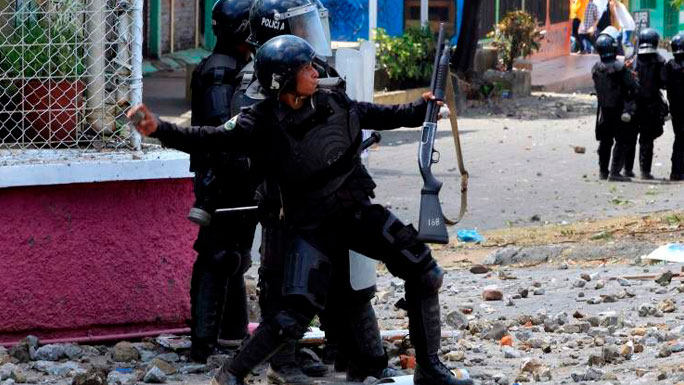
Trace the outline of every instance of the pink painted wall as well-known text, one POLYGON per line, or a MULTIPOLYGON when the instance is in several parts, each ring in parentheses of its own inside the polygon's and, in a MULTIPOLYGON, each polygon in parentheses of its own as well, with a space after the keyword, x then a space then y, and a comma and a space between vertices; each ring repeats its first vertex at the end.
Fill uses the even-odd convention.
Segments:
POLYGON ((0 189, 0 344, 14 341, 30 333, 43 338, 74 337, 112 333, 130 332, 184 326, 189 314, 189 279, 195 256, 192 246, 198 228, 184 218, 193 200, 191 181, 187 179, 157 180, 97 183, 0 189))

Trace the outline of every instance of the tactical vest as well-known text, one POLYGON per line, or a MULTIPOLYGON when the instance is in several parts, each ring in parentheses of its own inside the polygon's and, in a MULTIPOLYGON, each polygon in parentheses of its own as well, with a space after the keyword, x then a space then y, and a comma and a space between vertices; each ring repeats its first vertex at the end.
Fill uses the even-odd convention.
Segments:
POLYGON ((264 99, 266 96, 256 92, 249 92, 251 84, 252 88, 257 87, 253 84, 255 83, 259 84, 254 75, 254 62, 252 61, 245 66, 238 74, 236 78, 236 83, 238 87, 233 97, 231 104, 231 115, 234 116, 241 112, 241 108, 248 107, 264 99))
POLYGON ((684 61, 671 60, 666 64, 667 78, 667 95, 670 102, 671 110, 679 112, 680 116, 684 111, 679 110, 684 107, 684 83, 684 61))
POLYGON ((614 61, 608 63, 600 62, 595 65, 592 71, 592 74, 596 90, 599 106, 603 108, 622 108, 626 91, 624 88, 623 81, 626 69, 623 63, 618 61, 614 61))
POLYGON ((327 196, 338 190, 354 170, 360 157, 361 129, 358 113, 351 105, 343 91, 321 88, 312 99, 312 103, 286 117, 284 123, 276 136, 276 141, 284 140, 287 146, 279 145, 280 152, 277 156, 277 162, 280 169, 280 182, 284 197, 294 194, 293 198, 299 200, 305 197, 317 199, 327 196))
POLYGON ((213 54, 203 60, 193 72, 191 83, 191 88, 194 96, 192 99, 192 119, 191 124, 194 126, 200 126, 221 123, 216 121, 217 119, 225 121, 230 118, 230 103, 233 96, 235 76, 238 66, 237 60, 231 56, 219 54, 213 54), (198 97, 201 93, 210 92, 209 98, 198 97))
POLYGON ((641 100, 651 101, 661 99, 660 89, 662 88, 662 70, 665 63, 661 56, 657 54, 650 54, 645 57, 639 56, 637 62, 637 68, 639 83, 638 98, 641 100))

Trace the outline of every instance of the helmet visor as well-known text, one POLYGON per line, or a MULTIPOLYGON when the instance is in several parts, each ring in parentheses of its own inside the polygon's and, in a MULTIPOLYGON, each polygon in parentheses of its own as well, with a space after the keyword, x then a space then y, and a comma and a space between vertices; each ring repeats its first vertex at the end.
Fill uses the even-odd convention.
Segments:
POLYGON ((286 18, 292 34, 302 38, 311 44, 318 54, 329 57, 332 56, 332 51, 328 42, 319 14, 318 7, 314 4, 309 4, 303 6, 290 9, 284 14, 279 14, 280 18, 286 18))

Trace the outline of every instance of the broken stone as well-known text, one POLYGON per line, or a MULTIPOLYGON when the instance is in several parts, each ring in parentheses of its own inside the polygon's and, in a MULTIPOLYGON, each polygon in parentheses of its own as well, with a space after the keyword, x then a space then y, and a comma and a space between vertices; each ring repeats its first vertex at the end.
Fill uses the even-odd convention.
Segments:
POLYGON ((33 364, 33 368, 38 371, 52 375, 61 377, 66 376, 72 374, 84 373, 86 371, 80 367, 77 363, 70 361, 63 363, 58 364, 54 362, 50 361, 42 361, 37 361, 33 364))
POLYGON ((590 367, 585 374, 584 379, 586 381, 593 381, 600 380, 603 376, 605 373, 604 371, 595 367, 590 367))
POLYGON ((605 282, 602 280, 598 280, 595 285, 594 288, 595 290, 599 290, 604 288, 605 286, 605 282))
POLYGON ((657 310, 653 305, 648 303, 643 303, 645 304, 640 305, 638 309, 638 313, 640 317, 652 316, 656 314, 657 310))
POLYGON ((613 303, 617 302, 617 299, 615 295, 611 295, 609 294, 607 295, 601 295, 602 301, 604 303, 613 303))
POLYGON ((181 367, 179 371, 180 373, 185 374, 201 373, 205 372, 209 370, 209 368, 207 365, 199 364, 189 364, 181 367))
POLYGON ((171 364, 157 357, 157 358, 152 359, 148 365, 148 368, 151 368, 155 366, 162 370, 166 375, 168 375, 175 374, 177 371, 175 367, 171 364))
POLYGON ((26 363, 30 361, 35 358, 35 354, 38 342, 37 337, 30 335, 20 341, 9 350, 9 355, 16 359, 19 363, 26 363))
POLYGON ((113 347, 112 358, 114 361, 121 362, 126 362, 140 359, 140 355, 138 351, 132 343, 125 341, 123 341, 118 343, 113 347))
POLYGON ((634 345, 632 341, 629 341, 621 347, 620 351, 620 355, 626 359, 630 359, 632 356, 634 352, 634 345))
POLYGON ((621 356, 619 351, 615 347, 611 346, 603 346, 602 351, 602 357, 605 362, 612 363, 619 361, 621 356))
POLYGON ((507 333, 507 329, 505 325, 501 323, 495 323, 491 325, 491 327, 486 332, 484 336, 482 336, 486 339, 497 340, 497 341, 504 337, 507 333))
POLYGON ((573 282, 573 287, 578 288, 583 288, 586 284, 587 281, 586 281, 582 279, 578 279, 573 282))
POLYGON ((603 301, 601 297, 593 297, 587 300, 587 304, 601 304, 603 301))
POLYGON ((588 282, 591 281, 591 277, 590 275, 586 273, 582 273, 580 276, 580 278, 588 282))
POLYGON ((166 382, 166 374, 159 368, 154 366, 147 371, 142 380, 146 383, 153 383, 158 384, 166 382))
POLYGON ((459 310, 455 310, 448 313, 446 317, 446 324, 455 329, 466 329, 469 321, 466 315, 459 310))
POLYGON ((107 376, 107 385, 131 385, 137 383, 137 378, 135 374, 131 373, 125 373, 117 371, 110 371, 107 376))
POLYGON ((658 304, 657 309, 662 312, 665 313, 671 313, 675 311, 676 307, 674 301, 670 299, 666 299, 664 300, 658 304))
POLYGON ((502 300, 503 296, 503 292, 495 286, 487 286, 489 287, 485 287, 484 292, 483 290, 482 296, 485 301, 495 301, 502 300))
POLYGON ((543 365, 541 361, 535 358, 527 358, 523 360, 521 367, 521 372, 526 373, 532 373, 532 374, 538 371, 539 371, 539 369, 543 367, 543 365))
POLYGON ((621 286, 625 287, 629 287, 631 286, 631 282, 625 278, 619 277, 618 276, 617 281, 621 286))
POLYGON ((528 289, 524 288, 520 288, 522 289, 519 289, 518 294, 523 298, 527 298, 529 294, 529 293, 528 289))
POLYGON ((20 367, 14 364, 10 363, 6 363, 0 367, 0 381, 9 379, 13 380, 18 383, 22 383, 26 382, 26 377, 20 367))
POLYGON ((81 373, 76 375, 72 381, 72 385, 103 385, 107 384, 107 374, 102 370, 94 369, 90 369, 85 373, 81 373))
POLYGON ((502 350, 504 354, 504 358, 510 359, 513 358, 518 358, 522 357, 523 353, 520 351, 512 347, 508 346, 503 346, 502 350))
POLYGON ((475 265, 470 268, 470 272, 474 274, 485 274, 491 271, 489 268, 483 265, 475 265))
POLYGON ((668 270, 659 276, 655 281, 657 283, 662 286, 667 286, 670 284, 673 277, 673 273, 672 272, 668 270))
POLYGON ((544 295, 545 293, 545 289, 541 288, 538 288, 534 290, 534 295, 544 295))
POLYGON ((669 346, 665 345, 658 351, 658 353, 657 357, 662 358, 666 358, 672 355, 672 352, 669 346))
POLYGON ((514 306, 515 304, 512 297, 510 296, 505 296, 505 302, 506 306, 514 306))
POLYGON ((36 351, 35 357, 37 360, 54 361, 58 361, 66 356, 63 344, 49 344, 40 347, 36 351))
POLYGON ((446 358, 448 361, 459 362, 464 360, 465 359, 465 355, 463 351, 452 351, 446 354, 446 358))

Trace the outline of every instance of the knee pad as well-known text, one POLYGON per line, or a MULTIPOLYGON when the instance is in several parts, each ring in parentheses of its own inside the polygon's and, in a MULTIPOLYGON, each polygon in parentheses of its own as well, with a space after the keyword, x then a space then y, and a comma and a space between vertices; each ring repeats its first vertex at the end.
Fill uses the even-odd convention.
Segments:
POLYGON ((390 212, 381 207, 387 217, 383 226, 383 236, 406 257, 414 263, 419 263, 430 257, 430 248, 425 244, 417 239, 418 232, 411 224, 407 225, 403 224, 399 219, 390 212))
POLYGON ((314 307, 320 311, 324 308, 330 284, 332 270, 329 258, 311 244, 300 238, 298 238, 293 241, 292 245, 285 258, 285 271, 283 289, 283 295, 290 297, 304 297, 314 307))
POLYGON ((423 272, 420 276, 416 282, 421 294, 426 295, 430 295, 437 294, 443 283, 444 271, 437 263, 433 261, 423 272))
POLYGON ((277 313, 272 320, 273 324, 278 330, 280 335, 281 335, 287 340, 297 340, 303 336, 307 329, 312 318, 291 310, 284 310, 277 313))

